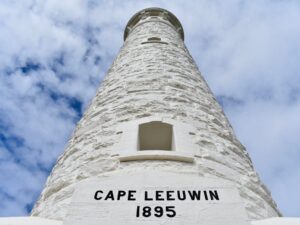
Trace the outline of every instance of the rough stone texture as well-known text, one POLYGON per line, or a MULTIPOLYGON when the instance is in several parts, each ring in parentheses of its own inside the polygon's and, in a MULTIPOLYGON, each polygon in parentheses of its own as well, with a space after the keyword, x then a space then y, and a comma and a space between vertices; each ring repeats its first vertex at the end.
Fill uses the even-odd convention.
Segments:
POLYGON ((0 225, 62 225, 62 221, 55 220, 51 220, 37 217, 4 217, 0 218, 0 225))
POLYGON ((106 177, 94 179, 87 179, 81 182, 77 185, 65 220, 63 225, 97 225, 101 224, 118 225, 122 224, 131 225, 167 225, 165 224, 180 225, 184 224, 193 225, 251 225, 247 218, 245 209, 238 191, 236 188, 231 186, 231 182, 227 182, 224 180, 207 178, 194 175, 167 173, 159 171, 146 173, 142 172, 129 175, 121 173, 113 177, 106 177), (103 194, 99 196, 105 196, 111 189, 116 197, 119 190, 124 190, 126 194, 130 190, 136 191, 133 195, 135 200, 129 201, 125 193, 118 201, 107 201, 102 199, 96 200, 90 197, 95 195, 95 191, 99 190, 99 186, 103 194), (158 217, 151 213, 148 218, 141 215, 136 216, 137 206, 142 207, 149 206, 153 209, 158 206, 162 208, 163 214, 158 217), (186 192, 200 191, 200 198, 197 200, 188 197, 181 201, 176 194, 178 190, 186 192), (218 193, 218 200, 206 198, 203 193, 209 192, 213 186, 214 191, 218 193), (165 210, 168 206, 173 208, 175 213, 174 217, 168 217, 165 210), (173 191, 173 201, 167 200, 167 191, 173 191), (160 201, 155 198, 158 190, 161 194, 160 201), (153 199, 147 202, 145 195, 153 199))
POLYGON ((284 218, 271 218, 262 220, 254 221, 250 224, 255 225, 300 225, 300 218, 290 218, 286 217, 284 218))
MULTIPOLYGON (((54 220, 50 220, 42 218, 36 217, 12 217, 6 218, 8 217, 2 217, 4 218, 0 218, 0 225, 62 225, 63 223, 62 221, 54 220)), ((278 218, 273 218, 261 220, 252 221, 250 225, 300 225, 300 218, 282 218, 276 217, 278 218)))
POLYGON ((256 220, 280 215, 272 198, 254 170, 248 154, 236 137, 220 106, 213 95, 184 44, 181 36, 171 23, 162 16, 152 17, 145 14, 144 18, 138 22, 130 32, 113 64, 108 72, 95 97, 79 122, 67 147, 56 163, 41 195, 32 212, 33 216, 56 219, 63 219, 66 213, 66 209, 74 190, 74 186, 77 182, 87 178, 113 175, 119 171, 129 173, 148 170, 165 171, 189 175, 194 174, 203 177, 223 179, 234 183, 239 190, 250 220, 256 220), (189 124, 195 128, 192 140, 197 146, 194 163, 187 163, 178 161, 158 160, 152 160, 120 162, 114 147, 120 142, 122 134, 117 132, 117 128, 121 123, 140 119, 146 117, 169 118, 180 122, 189 124), (160 42, 144 43, 151 37, 161 38, 160 42))

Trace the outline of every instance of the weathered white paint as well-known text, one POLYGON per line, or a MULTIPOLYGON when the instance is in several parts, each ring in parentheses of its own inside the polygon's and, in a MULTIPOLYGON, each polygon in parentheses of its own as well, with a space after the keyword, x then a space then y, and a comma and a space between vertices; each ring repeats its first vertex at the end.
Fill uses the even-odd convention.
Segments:
MULTIPOLYGON (((51 220, 43 218, 35 217, 0 217, 0 225, 63 225, 63 222, 58 220, 51 220)), ((300 218, 271 218, 269 219, 253 221, 252 220, 251 225, 300 225, 300 218)), ((237 224, 232 224, 235 225, 237 224)))
POLYGON ((196 175, 188 175, 190 176, 161 172, 147 172, 128 175, 127 173, 118 175, 94 179, 88 179, 78 184, 77 186, 65 220, 63 225, 92 225, 103 224, 117 225, 121 224, 136 225, 150 225, 169 224, 180 225, 184 224, 195 225, 203 224, 208 225, 231 225, 235 224, 242 225, 249 225, 244 207, 238 192, 233 183, 223 180, 200 177, 196 175), (200 194, 200 200, 193 200, 189 196, 188 191, 195 191, 200 194), (142 208, 146 206, 151 208, 151 215, 148 217, 143 217, 142 208), (177 199, 176 191, 185 191, 186 200, 177 199), (154 210, 155 207, 163 207, 163 215, 156 217, 154 210), (218 199, 210 198, 209 191, 217 191, 218 199), (114 196, 114 200, 104 200, 110 190, 114 196), (172 194, 172 201, 167 201, 167 191, 174 191, 172 194), (101 191, 97 197, 101 197, 100 201, 94 199, 96 191, 101 191), (125 195, 117 199, 119 191, 125 191, 125 195), (159 200, 155 200, 156 191, 160 191, 159 200), (173 211, 166 212, 166 207, 171 207, 173 211), (139 205, 139 216, 136 215, 139 205), (147 202, 146 198, 154 199, 147 202), (167 214, 173 216, 168 218, 167 214), (130 201, 127 196, 131 196, 130 201), (131 189, 131 194, 128 193, 131 189))
POLYGON ((33 217, 0 217, 0 225, 61 225, 63 224, 62 221, 46 219, 45 218, 33 217))
POLYGON ((269 192, 261 182, 244 147, 237 139, 228 121, 193 60, 183 42, 183 31, 180 24, 174 16, 165 10, 149 9, 136 14, 126 27, 126 39, 117 57, 113 63, 95 97, 79 122, 64 152, 59 158, 48 179, 45 187, 33 210, 31 215, 61 220, 65 218, 67 208, 71 200, 76 183, 92 177, 111 176, 120 172, 124 175, 147 171, 170 172, 176 174, 194 175, 233 182, 238 189, 249 219, 252 220, 278 216, 279 212, 269 192), (127 123, 138 124, 141 119, 157 120, 156 119, 190 126, 194 131, 179 129, 178 134, 175 138, 176 145, 182 145, 175 150, 191 154, 194 159, 192 163, 187 163, 180 160, 168 160, 164 158, 147 156, 147 160, 135 160, 120 162, 120 155, 129 153, 134 155, 137 147, 137 126, 130 127, 127 123), (161 38, 161 41, 147 41, 154 37, 161 38), (123 133, 119 131, 122 126, 126 128, 123 133), (153 12, 158 15, 152 17, 153 12), (123 135, 129 134, 125 139, 123 135))
POLYGON ((251 225, 300 225, 300 218, 296 218, 280 217, 281 218, 276 217, 278 218, 273 218, 262 220, 255 221, 251 222, 251 225))

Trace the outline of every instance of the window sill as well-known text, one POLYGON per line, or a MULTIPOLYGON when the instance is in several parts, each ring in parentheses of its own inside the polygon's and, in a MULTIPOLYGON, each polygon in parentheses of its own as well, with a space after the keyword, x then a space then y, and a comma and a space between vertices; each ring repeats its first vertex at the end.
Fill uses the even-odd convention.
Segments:
POLYGON ((153 43, 164 44, 169 44, 167 42, 159 41, 146 41, 141 43, 142 44, 149 44, 153 43))
POLYGON ((145 150, 141 151, 138 151, 134 153, 128 153, 120 154, 118 157, 121 163, 122 162, 132 161, 147 160, 168 160, 175 161, 192 163, 194 162, 194 158, 192 154, 181 153, 179 152, 174 151, 154 150, 145 150))

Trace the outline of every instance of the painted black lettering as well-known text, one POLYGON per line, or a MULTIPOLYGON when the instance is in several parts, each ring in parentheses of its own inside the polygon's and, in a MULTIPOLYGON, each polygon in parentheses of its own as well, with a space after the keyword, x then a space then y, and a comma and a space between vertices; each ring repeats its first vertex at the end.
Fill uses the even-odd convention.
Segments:
POLYGON ((206 191, 203 191, 205 198, 205 200, 208 200, 208 196, 206 191))
POLYGON ((111 199, 109 200, 114 200, 114 197, 113 192, 111 189, 106 196, 105 199, 106 200, 111 199))
POLYGON ((209 193, 211 200, 219 200, 219 196, 217 191, 216 190, 212 191, 210 189, 209 193))
POLYGON ((136 217, 140 217, 140 206, 137 206, 136 215, 136 217))
POLYGON ((164 201, 164 198, 162 196, 163 191, 156 191, 156 200, 159 201, 164 201))
POLYGON ((171 190, 167 191, 166 192, 167 196, 167 200, 169 201, 173 201, 176 199, 173 197, 174 191, 169 191, 171 190))
POLYGON ((118 193, 117 200, 118 200, 122 199, 120 198, 126 195, 126 192, 122 190, 119 190, 118 193))
POLYGON ((136 201, 135 195, 136 191, 134 190, 129 190, 128 193, 128 201, 136 201))
POLYGON ((186 195, 185 191, 177 191, 177 195, 178 199, 182 201, 186 200, 186 195))
POLYGON ((192 190, 194 191, 188 191, 188 192, 190 196, 191 200, 200 200, 201 195, 201 191, 196 191, 192 190))
POLYGON ((145 191, 145 201, 153 201, 153 198, 150 198, 148 195, 148 191, 145 191))
POLYGON ((95 192, 94 199, 97 200, 101 200, 102 198, 101 194, 103 194, 103 191, 99 190, 95 192))

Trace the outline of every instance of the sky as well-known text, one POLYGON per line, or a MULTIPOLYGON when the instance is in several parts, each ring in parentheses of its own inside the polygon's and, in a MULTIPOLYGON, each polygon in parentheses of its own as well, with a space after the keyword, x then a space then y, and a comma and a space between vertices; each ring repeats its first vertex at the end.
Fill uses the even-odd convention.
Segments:
POLYGON ((123 29, 132 15, 143 8, 156 6, 164 8, 174 13, 182 23, 185 33, 185 43, 230 121, 239 139, 246 147, 261 178, 271 192, 283 215, 289 217, 300 217, 300 65, 300 1, 296 0, 175 0, 171 1, 107 0, 0 0, 0 216, 17 216, 28 215, 39 195, 52 168, 65 146, 82 114, 94 95, 98 87, 123 43, 123 29))

